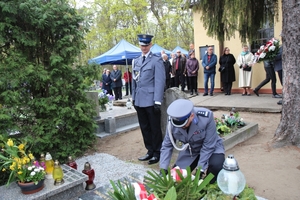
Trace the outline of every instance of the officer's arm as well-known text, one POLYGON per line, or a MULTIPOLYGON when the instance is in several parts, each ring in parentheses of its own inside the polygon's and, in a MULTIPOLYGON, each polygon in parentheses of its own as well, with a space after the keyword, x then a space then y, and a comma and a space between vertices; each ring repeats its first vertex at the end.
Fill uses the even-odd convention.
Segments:
POLYGON ((155 104, 161 105, 161 103, 163 99, 164 90, 166 79, 165 71, 163 62, 161 57, 159 57, 156 62, 153 63, 155 69, 154 70, 154 100, 155 104))
MULTIPOLYGON (((132 77, 131 83, 132 81, 132 99, 134 102, 135 98, 135 93, 136 83, 134 79, 132 77)), ((133 58, 132 63, 132 73, 134 73, 134 64, 135 60, 133 58)))
POLYGON ((169 137, 168 131, 167 129, 169 128, 166 128, 166 132, 165 137, 163 141, 161 150, 160 159, 160 169, 168 169, 172 155, 173 150, 173 146, 169 137))
POLYGON ((206 127, 206 134, 204 140, 203 145, 200 151, 200 158, 198 164, 198 166, 201 166, 201 169, 205 171, 208 167, 208 163, 209 159, 213 153, 215 149, 216 144, 218 139, 218 136, 216 130, 216 125, 214 119, 212 111, 209 116, 208 123, 206 127))

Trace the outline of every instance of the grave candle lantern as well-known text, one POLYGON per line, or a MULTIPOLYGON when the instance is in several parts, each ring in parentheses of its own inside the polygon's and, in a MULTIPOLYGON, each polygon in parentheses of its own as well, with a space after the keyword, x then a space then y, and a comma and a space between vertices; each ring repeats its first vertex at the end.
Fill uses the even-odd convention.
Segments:
POLYGON ((92 170, 90 163, 88 162, 86 162, 84 166, 84 170, 81 172, 83 173, 87 175, 88 175, 88 180, 86 181, 86 185, 85 190, 92 190, 96 187, 94 183, 93 182, 95 177, 95 173, 93 168, 92 170))

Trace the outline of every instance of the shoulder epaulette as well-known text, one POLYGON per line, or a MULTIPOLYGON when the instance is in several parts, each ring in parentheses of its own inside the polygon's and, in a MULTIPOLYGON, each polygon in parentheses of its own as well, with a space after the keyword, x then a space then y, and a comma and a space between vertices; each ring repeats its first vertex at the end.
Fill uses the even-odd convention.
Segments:
POLYGON ((199 116, 208 118, 209 116, 209 112, 207 111, 198 111, 197 114, 199 116))

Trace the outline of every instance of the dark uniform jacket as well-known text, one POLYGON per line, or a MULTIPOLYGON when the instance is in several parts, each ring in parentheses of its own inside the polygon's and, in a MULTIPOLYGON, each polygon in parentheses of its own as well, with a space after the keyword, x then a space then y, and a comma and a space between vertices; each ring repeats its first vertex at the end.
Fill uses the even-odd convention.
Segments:
MULTIPOLYGON (((217 133, 213 114, 210 110, 203 108, 199 108, 195 107, 193 113, 194 111, 195 116, 191 124, 187 133, 186 129, 181 128, 177 128, 172 126, 172 133, 174 140, 178 140, 184 144, 189 143, 191 147, 191 151, 188 147, 185 151, 180 151, 178 157, 176 161, 176 165, 183 169, 185 169, 191 165, 198 155, 201 155, 197 166, 204 170, 208 168, 209 162, 208 164, 209 159, 213 153, 225 153, 222 137, 221 139, 217 133)), ((160 162, 160 168, 164 169, 168 169, 171 159, 172 152, 173 150, 173 146, 170 140, 168 132, 167 131, 162 145, 161 151, 160 162)))

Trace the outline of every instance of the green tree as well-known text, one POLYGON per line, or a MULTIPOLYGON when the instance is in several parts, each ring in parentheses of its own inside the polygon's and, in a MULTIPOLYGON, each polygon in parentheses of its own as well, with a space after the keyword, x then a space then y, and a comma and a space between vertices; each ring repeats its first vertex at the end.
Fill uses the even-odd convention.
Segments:
POLYGON ((86 28, 80 24, 84 19, 64 0, 7 0, 0 2, 0 101, 2 107, 0 111, 0 131, 2 135, 15 130, 20 131, 22 137, 25 137, 34 144, 32 149, 33 153, 51 152, 56 159, 65 159, 69 155, 79 155, 92 145, 95 138, 95 123, 93 119, 95 115, 93 106, 87 99, 84 91, 86 87, 84 80, 92 80, 92 76, 96 74, 94 66, 85 66, 75 65, 77 56, 84 47, 84 35, 86 28))
POLYGON ((87 60, 94 57, 102 54, 111 48, 122 39, 124 39, 133 44, 138 45, 137 34, 144 33, 154 34, 153 42, 167 49, 172 50, 178 45, 187 48, 192 41, 193 43, 193 23, 191 10, 182 10, 182 0, 152 1, 154 0, 128 0, 130 1, 118 0, 109 2, 105 0, 95 0, 95 1, 85 5, 86 6, 78 9, 79 12, 86 16, 86 17, 92 25, 89 33, 85 37, 85 42, 87 46, 87 49, 83 51, 83 60, 87 60))
POLYGON ((234 36, 236 30, 237 32, 238 30, 241 41, 244 42, 248 41, 251 42, 256 39, 257 31, 264 23, 268 22, 272 24, 275 22, 273 20, 275 15, 278 14, 278 0, 263 0, 259 1, 255 0, 226 0, 222 1, 216 0, 191 0, 186 2, 186 7, 193 7, 194 12, 201 12, 202 14, 200 20, 203 21, 205 27, 207 31, 206 35, 217 38, 221 42, 234 36))

